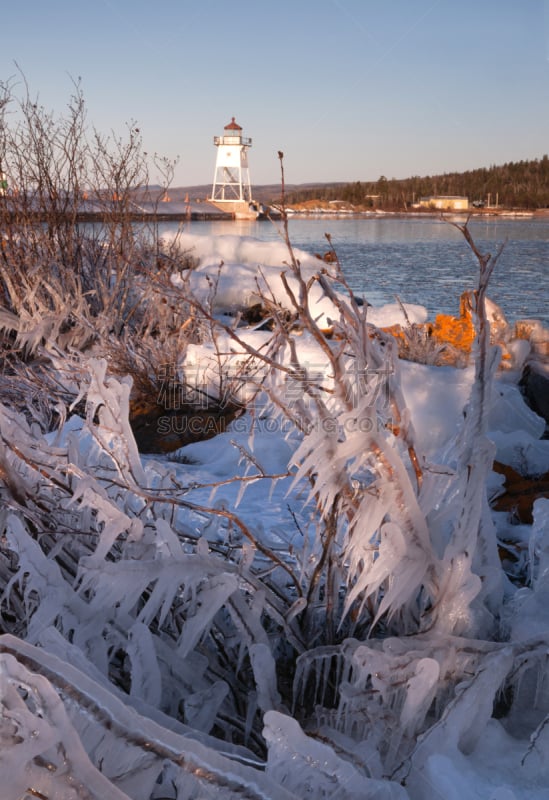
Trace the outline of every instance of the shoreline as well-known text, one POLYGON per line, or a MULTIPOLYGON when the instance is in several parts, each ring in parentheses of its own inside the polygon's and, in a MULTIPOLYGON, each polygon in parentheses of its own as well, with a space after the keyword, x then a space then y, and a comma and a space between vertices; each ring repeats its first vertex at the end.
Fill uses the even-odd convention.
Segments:
POLYGON ((385 217, 416 218, 435 218, 458 217, 465 220, 474 217, 532 218, 549 218, 549 209, 535 210, 491 209, 481 209, 434 211, 410 211, 374 210, 370 211, 334 210, 321 208, 311 209, 296 209, 288 208, 287 212, 289 217, 310 217, 369 218, 373 219, 385 217))
MULTIPOLYGON (((464 221, 473 218, 538 219, 549 219, 549 209, 533 210, 534 211, 506 209, 486 209, 434 211, 374 210, 367 211, 317 208, 307 209, 298 209, 290 207, 285 210, 289 219, 304 218, 372 219, 393 218, 435 219, 456 218, 464 221)), ((160 212, 150 211, 123 211, 120 216, 133 222, 170 222, 235 220, 236 218, 230 213, 216 209, 204 208, 197 209, 195 205, 191 210, 175 210, 171 213, 164 210, 160 212)), ((117 214, 108 211, 84 211, 74 215, 74 220, 78 223, 104 222, 106 218, 111 218, 117 214)), ((280 218, 281 212, 277 207, 273 207, 273 214, 262 217, 258 221, 280 218)), ((45 218, 38 211, 33 215, 42 222, 45 218)))

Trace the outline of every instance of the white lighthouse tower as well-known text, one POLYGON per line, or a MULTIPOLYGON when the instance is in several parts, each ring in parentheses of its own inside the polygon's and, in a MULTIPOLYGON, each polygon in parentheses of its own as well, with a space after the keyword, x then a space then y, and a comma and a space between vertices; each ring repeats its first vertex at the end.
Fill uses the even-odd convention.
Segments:
POLYGON ((216 166, 210 201, 220 209, 232 214, 236 218, 256 218, 261 215, 262 210, 259 204, 253 200, 249 172, 247 151, 252 146, 252 139, 242 135, 242 128, 232 116, 231 122, 225 126, 223 136, 214 136, 214 144, 217 148, 216 166))

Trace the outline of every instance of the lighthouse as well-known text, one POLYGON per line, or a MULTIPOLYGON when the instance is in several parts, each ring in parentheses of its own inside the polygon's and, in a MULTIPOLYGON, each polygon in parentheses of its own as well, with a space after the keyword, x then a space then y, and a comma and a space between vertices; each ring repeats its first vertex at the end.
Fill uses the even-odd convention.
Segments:
POLYGON ((252 139, 243 135, 241 126, 233 118, 224 128, 223 136, 215 136, 213 142, 217 149, 216 164, 211 196, 208 200, 220 209, 230 213, 233 217, 253 219, 257 218, 263 213, 259 203, 253 200, 248 163, 248 150, 252 144, 252 139))

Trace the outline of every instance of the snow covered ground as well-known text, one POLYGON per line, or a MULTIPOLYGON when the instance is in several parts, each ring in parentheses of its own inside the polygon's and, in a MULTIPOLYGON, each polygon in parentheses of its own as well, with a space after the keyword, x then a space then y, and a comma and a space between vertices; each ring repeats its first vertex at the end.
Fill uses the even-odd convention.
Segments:
MULTIPOLYGON (((185 446, 170 457, 138 456, 127 419, 128 384, 108 377, 103 363, 89 360, 88 418, 69 417, 63 428, 44 439, 4 408, 0 428, 20 490, 57 509, 57 523, 66 536, 41 550, 29 518, 12 503, 1 511, 6 545, 19 565, 2 598, 6 609, 16 606, 28 620, 26 640, 0 636, 0 772, 3 800, 70 798, 337 798, 341 800, 542 800, 549 797, 549 500, 536 500, 533 526, 519 525, 488 507, 488 499, 501 491, 502 477, 491 469, 494 458, 530 475, 549 471, 549 440, 541 439, 546 424, 525 405, 517 385, 520 369, 488 374, 485 393, 478 392, 479 368, 456 369, 399 361, 387 337, 376 337, 372 328, 406 322, 400 305, 366 308, 314 278, 322 264, 309 254, 297 251, 298 272, 284 243, 264 243, 236 236, 200 237, 184 234, 179 243, 201 259, 196 271, 172 279, 223 323, 213 339, 194 343, 175 367, 213 395, 220 388, 220 369, 249 409, 217 437, 185 446), (231 328, 236 313, 269 299, 275 315, 294 311, 307 281, 311 325, 297 326, 273 344, 273 333, 261 325, 231 328), (520 554, 509 577, 497 552, 500 543, 512 541, 520 554), (323 342, 314 332, 329 329, 337 335, 323 342), (122 692, 120 675, 132 676, 122 692), (28 466, 39 455, 41 470, 28 466)), ((407 306, 410 321, 426 321, 425 308, 407 306)))

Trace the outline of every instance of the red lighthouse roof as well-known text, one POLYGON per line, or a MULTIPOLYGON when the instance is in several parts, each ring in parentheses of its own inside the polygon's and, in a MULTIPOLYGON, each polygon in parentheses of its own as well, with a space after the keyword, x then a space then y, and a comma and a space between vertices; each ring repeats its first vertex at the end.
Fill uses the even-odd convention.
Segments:
POLYGON ((242 127, 237 124, 235 120, 235 117, 232 117, 231 122, 226 125, 224 129, 225 130, 241 131, 242 127))

